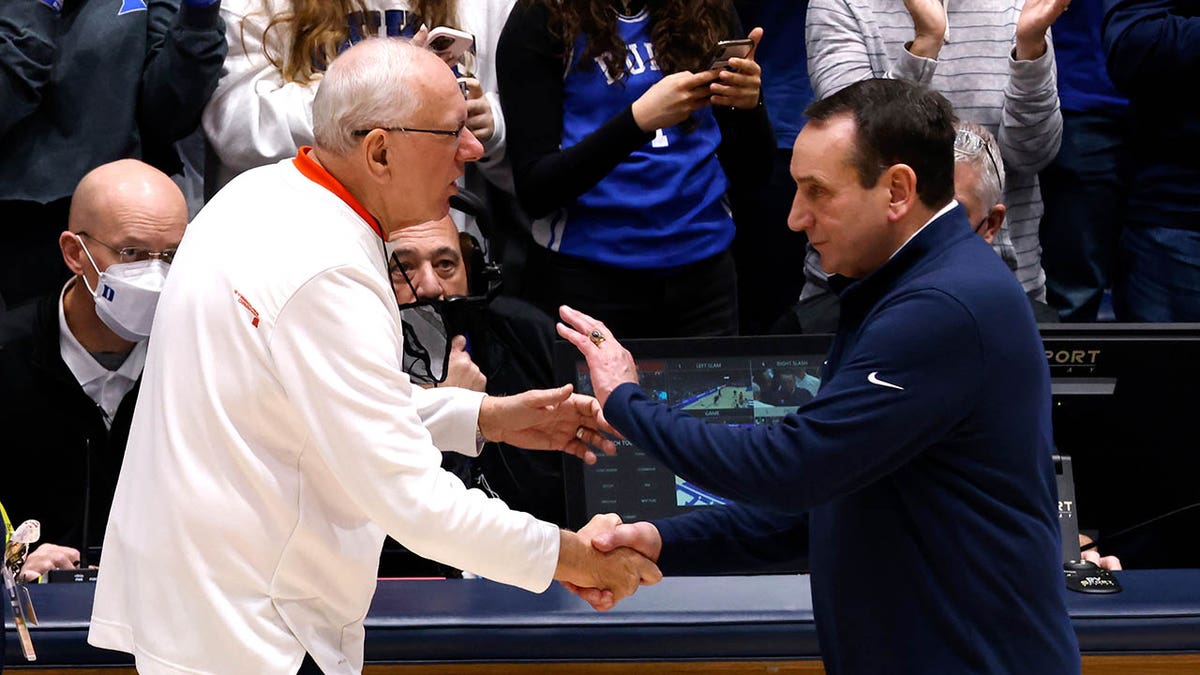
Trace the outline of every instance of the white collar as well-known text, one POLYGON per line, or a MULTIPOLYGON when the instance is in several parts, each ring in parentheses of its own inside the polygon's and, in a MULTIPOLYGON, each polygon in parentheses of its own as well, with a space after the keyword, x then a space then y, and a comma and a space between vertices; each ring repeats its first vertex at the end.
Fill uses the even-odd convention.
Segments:
POLYGON ((120 367, 115 371, 110 371, 102 366, 81 344, 71 331, 65 318, 64 301, 65 292, 79 277, 74 277, 65 284, 58 298, 59 345, 62 358, 80 385, 84 387, 102 378, 119 377, 126 380, 131 384, 137 380, 144 365, 147 344, 145 340, 138 342, 120 367))
POLYGON ((937 212, 917 230, 898 248, 890 255, 888 261, 894 257, 931 223, 950 211, 959 203, 953 199, 950 202, 937 212))

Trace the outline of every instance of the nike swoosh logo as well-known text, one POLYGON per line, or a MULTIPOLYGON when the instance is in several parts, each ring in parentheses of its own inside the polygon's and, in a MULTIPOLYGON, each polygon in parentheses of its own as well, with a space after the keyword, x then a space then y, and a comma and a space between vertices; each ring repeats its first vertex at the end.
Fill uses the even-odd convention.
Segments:
POLYGON ((868 382, 877 385, 903 391, 904 388, 895 384, 887 382, 878 378, 878 371, 873 371, 868 376, 868 382))

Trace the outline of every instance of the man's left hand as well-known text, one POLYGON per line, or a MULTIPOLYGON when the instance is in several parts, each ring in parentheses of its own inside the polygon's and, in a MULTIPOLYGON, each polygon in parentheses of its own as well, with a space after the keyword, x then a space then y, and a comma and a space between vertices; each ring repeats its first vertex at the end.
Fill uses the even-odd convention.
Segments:
POLYGON ((1046 34, 1050 27, 1067 8, 1071 0, 1028 0, 1024 4, 1018 19, 1015 38, 1015 56, 1017 60, 1035 60, 1047 52, 1046 34))
POLYGON ((630 353, 624 349, 603 323, 583 313, 564 305, 560 309, 560 316, 564 323, 557 324, 557 333, 576 346, 586 359, 595 395, 601 406, 605 404, 609 395, 620 385, 627 382, 638 383, 636 363, 630 353))
POLYGON ((1079 542, 1082 550, 1081 557, 1083 560, 1092 562, 1103 569, 1111 571, 1119 571, 1123 569, 1121 562, 1117 556, 1101 556, 1097 549, 1091 546, 1094 541, 1088 536, 1080 533, 1079 542))
POLYGON ((594 397, 572 393, 571 384, 556 389, 534 390, 507 397, 488 396, 483 399, 479 415, 479 429, 486 440, 508 443, 518 447, 534 450, 560 450, 579 457, 589 464, 596 462, 593 446, 610 455, 616 452, 615 444, 602 433, 617 434, 604 419, 600 405, 594 397))

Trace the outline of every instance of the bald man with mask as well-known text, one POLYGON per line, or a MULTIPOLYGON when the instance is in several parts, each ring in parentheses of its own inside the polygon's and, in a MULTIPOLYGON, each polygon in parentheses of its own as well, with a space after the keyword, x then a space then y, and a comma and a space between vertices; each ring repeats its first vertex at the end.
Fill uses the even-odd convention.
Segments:
POLYGON ((22 576, 31 581, 52 569, 69 569, 99 562, 87 552, 101 541, 136 399, 158 293, 185 228, 188 214, 183 194, 165 174, 137 160, 121 160, 100 166, 85 175, 74 192, 67 230, 58 237, 63 259, 74 276, 59 290, 0 315, 0 415, 0 425, 13 436, 35 437, 35 445, 10 448, 6 463, 23 465, 21 478, 0 483, 0 497, 13 518, 41 520, 43 543, 29 554, 22 576))

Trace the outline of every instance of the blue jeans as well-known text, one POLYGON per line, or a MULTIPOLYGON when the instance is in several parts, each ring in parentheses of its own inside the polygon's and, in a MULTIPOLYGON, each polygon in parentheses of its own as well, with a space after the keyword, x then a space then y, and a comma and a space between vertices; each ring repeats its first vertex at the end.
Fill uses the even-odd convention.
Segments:
POLYGON ((1063 141, 1057 157, 1039 176, 1045 210, 1039 232, 1042 249, 1042 264, 1046 274, 1047 302, 1058 310, 1063 321, 1096 321, 1103 291, 1110 285, 1115 265, 1127 191, 1119 171, 1128 144, 1129 126, 1127 115, 1105 112, 1079 112, 1063 110, 1063 141))
POLYGON ((1200 322, 1200 231, 1158 227, 1129 227, 1121 234, 1120 253, 1113 290, 1114 310, 1119 321, 1140 322, 1200 322))

